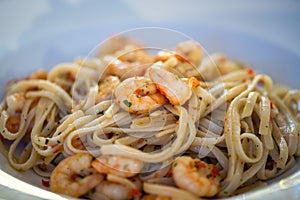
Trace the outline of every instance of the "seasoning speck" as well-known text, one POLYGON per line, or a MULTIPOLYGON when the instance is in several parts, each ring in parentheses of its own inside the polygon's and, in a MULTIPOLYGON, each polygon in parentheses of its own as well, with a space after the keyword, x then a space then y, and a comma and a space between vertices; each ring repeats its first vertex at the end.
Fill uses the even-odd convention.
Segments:
POLYGON ((123 102, 127 107, 131 107, 132 103, 130 102, 126 99, 126 100, 123 101, 123 102))

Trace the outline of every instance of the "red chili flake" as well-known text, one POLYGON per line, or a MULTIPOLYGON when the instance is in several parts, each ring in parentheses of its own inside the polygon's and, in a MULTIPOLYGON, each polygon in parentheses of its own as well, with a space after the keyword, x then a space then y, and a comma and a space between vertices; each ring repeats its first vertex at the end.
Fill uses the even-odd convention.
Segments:
POLYGON ((211 171, 211 173, 215 176, 220 176, 220 174, 218 170, 214 167, 211 171))
POLYGON ((203 162, 199 161, 195 161, 195 163, 194 161, 195 167, 200 168, 205 168, 206 166, 207 165, 203 162))
POLYGON ((287 135, 283 135, 284 140, 287 141, 287 135))
POLYGON ((139 88, 137 90, 136 89, 134 93, 139 95, 142 96, 143 94, 143 90, 139 88))
POLYGON ((71 176, 71 180, 75 181, 78 177, 78 174, 72 174, 71 176))
POLYGON ((165 176, 170 178, 171 177, 173 176, 173 171, 171 167, 170 169, 165 176))
POLYGON ((254 74, 254 70, 250 68, 249 69, 248 67, 247 72, 249 75, 253 75, 254 74))
POLYGON ((274 103, 270 102, 270 108, 273 109, 273 104, 274 103))
POLYGON ((73 83, 74 82, 75 82, 76 79, 72 72, 68 71, 67 70, 67 75, 73 83))
POLYGON ((139 144, 143 144, 144 140, 143 139, 139 139, 137 143, 139 144))
POLYGON ((135 189, 132 189, 130 192, 132 195, 140 197, 142 196, 142 194, 139 190, 135 189))
POLYGON ((46 180, 42 179, 42 184, 43 186, 48 188, 50 185, 49 180, 46 180))

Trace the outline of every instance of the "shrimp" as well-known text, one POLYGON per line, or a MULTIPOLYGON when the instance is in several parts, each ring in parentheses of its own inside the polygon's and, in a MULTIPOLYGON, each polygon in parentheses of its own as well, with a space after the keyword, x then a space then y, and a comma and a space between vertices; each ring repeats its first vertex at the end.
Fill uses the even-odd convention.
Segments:
POLYGON ((163 95, 159 93, 157 89, 155 84, 149 79, 145 77, 131 77, 121 82, 116 88, 114 93, 117 101, 119 103, 120 107, 129 112, 134 113, 140 114, 149 112, 163 105, 168 102, 163 95))
POLYGON ((121 45, 108 55, 103 57, 103 61, 105 62, 108 67, 108 73, 118 76, 118 77, 123 79, 135 76, 141 76, 145 74, 146 69, 153 61, 152 57, 145 52, 143 46, 140 45, 127 40, 127 41, 117 37, 115 41, 121 40, 120 42, 125 44, 121 45))
POLYGON ((165 95, 168 100, 169 100, 171 104, 176 105, 182 105, 191 97, 192 93, 192 91, 188 84, 187 84, 176 75, 159 66, 159 65, 163 64, 161 62, 157 62, 149 68, 149 76, 151 80, 155 83, 157 88, 160 92, 161 94, 165 95))
POLYGON ((140 64, 147 63, 152 63, 152 58, 145 52, 143 47, 138 45, 132 44, 128 45, 127 45, 122 49, 116 52, 115 55, 117 58, 123 61, 132 63, 137 62, 142 63, 140 64))
POLYGON ((174 180, 176 185, 182 189, 186 190, 200 197, 204 196, 207 197, 211 197, 215 195, 219 192, 220 188, 220 175, 216 168, 212 164, 208 164, 198 159, 194 159, 190 157, 186 156, 182 156, 177 158, 173 164, 173 174, 174 180))
POLYGON ((97 104, 98 103, 103 100, 108 98, 113 92, 115 88, 120 82, 119 78, 116 76, 106 76, 99 84, 99 91, 97 95, 95 100, 97 104))
POLYGON ((34 71, 29 77, 29 79, 39 79, 46 80, 47 78, 48 73, 47 72, 45 69, 41 69, 34 71))
POLYGON ((106 174, 110 173, 120 177, 124 177, 124 178, 128 177, 132 177, 141 171, 143 167, 143 162, 139 160, 126 157, 117 155, 105 155, 98 158, 92 162, 92 167, 97 171, 100 173, 106 174))
MULTIPOLYGON (((109 180, 108 175, 106 180, 100 183, 95 189, 92 194, 88 195, 89 196, 93 199, 106 199, 106 198, 119 200, 120 199, 140 199, 139 197, 143 196, 141 192, 142 188, 142 184, 140 180, 136 177, 130 178, 130 180, 125 179, 130 182, 131 184, 129 185, 123 182, 118 182, 118 180, 109 180)), ((122 178, 120 179, 124 179, 125 178, 122 178)))
POLYGON ((175 50, 175 51, 180 57, 194 65, 197 66, 201 63, 203 55, 203 52, 199 44, 191 40, 190 40, 178 44, 175 50))
POLYGON ((8 107, 8 111, 19 112, 21 111, 26 101, 25 94, 22 92, 18 92, 20 93, 14 93, 6 97, 6 103, 8 107))
POLYGON ((183 42, 178 44, 174 51, 160 51, 155 58, 155 61, 161 61, 168 66, 173 68, 177 72, 185 77, 188 77, 199 76, 200 74, 198 67, 202 61, 203 56, 203 52, 200 46, 200 45, 195 42, 190 40, 190 41, 183 42))
POLYGON ((130 188, 118 183, 114 183, 109 181, 102 181, 95 189, 95 194, 92 194, 92 196, 97 196, 97 194, 104 195, 110 199, 115 200, 125 200, 132 199, 133 196, 130 188))
POLYGON ((104 177, 102 174, 96 173, 94 169, 90 167, 91 163, 93 157, 89 154, 85 153, 79 153, 75 155, 67 158, 60 162, 54 170, 51 175, 50 180, 50 189, 52 192, 59 193, 67 195, 74 197, 79 197, 83 195, 95 187, 103 181, 104 177))
POLYGON ((118 58, 114 56, 105 56, 103 59, 103 60, 107 66, 108 70, 107 69, 108 73, 119 77, 120 79, 124 79, 135 76, 142 76, 145 72, 148 65, 138 62, 129 62, 123 61, 118 58))

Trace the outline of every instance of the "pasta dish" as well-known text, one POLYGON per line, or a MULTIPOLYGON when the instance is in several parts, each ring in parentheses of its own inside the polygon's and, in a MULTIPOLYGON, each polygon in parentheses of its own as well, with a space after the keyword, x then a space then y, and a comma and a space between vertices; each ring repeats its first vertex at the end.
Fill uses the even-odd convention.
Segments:
POLYGON ((178 199, 222 198, 240 194, 266 184, 265 181, 280 175, 294 165, 296 156, 300 155, 299 141, 300 123, 299 103, 300 91, 274 83, 268 75, 258 73, 244 64, 231 60, 224 55, 217 53, 205 57, 202 47, 194 41, 183 41, 171 50, 163 49, 153 55, 141 44, 119 36, 113 38, 92 58, 77 58, 74 62, 58 64, 48 71, 44 70, 37 70, 25 78, 10 81, 7 85, 4 98, 0 106, 1 149, 14 169, 21 171, 33 170, 41 179, 44 187, 49 187, 50 191, 64 195, 90 199, 141 199, 145 200, 178 199))

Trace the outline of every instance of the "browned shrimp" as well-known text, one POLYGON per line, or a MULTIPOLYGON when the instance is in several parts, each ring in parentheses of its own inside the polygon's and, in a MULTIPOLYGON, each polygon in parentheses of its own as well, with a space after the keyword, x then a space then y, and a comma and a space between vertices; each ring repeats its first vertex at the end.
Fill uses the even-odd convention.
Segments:
POLYGON ((50 180, 50 189, 52 192, 59 193, 67 195, 74 197, 78 197, 83 195, 95 187, 103 181, 104 177, 103 175, 96 172, 91 166, 92 156, 86 153, 79 153, 75 155, 67 158, 60 162, 54 170, 51 175, 50 180))
POLYGON ((117 86, 114 94, 118 103, 119 103, 120 107, 129 112, 134 113, 140 113, 138 114, 146 113, 163 105, 167 102, 166 98, 161 94, 158 91, 155 84, 149 79, 144 77, 132 77, 123 81, 117 86))
POLYGON ((178 55, 192 64, 196 66, 197 66, 201 63, 203 55, 203 52, 199 44, 191 40, 190 40, 178 44, 175 50, 175 51, 178 55))
POLYGON ((113 75, 117 76, 121 79, 123 79, 135 76, 140 76, 144 75, 145 72, 148 65, 144 64, 140 62, 129 62, 121 60, 118 58, 114 56, 105 56, 103 59, 103 60, 107 66, 108 72, 109 73, 113 75))
POLYGON ((132 199, 133 196, 129 187, 125 187, 127 186, 121 184, 108 181, 102 181, 95 189, 95 193, 98 193, 104 195, 110 199, 115 200, 127 200, 132 199))
POLYGON ((174 51, 160 51, 155 58, 155 61, 160 61, 168 63, 167 65, 177 71, 177 72, 185 77, 189 77, 198 76, 200 75, 200 72, 198 68, 203 58, 203 52, 200 45, 197 43, 193 41, 189 40, 178 44, 174 51))
POLYGON ((155 83, 157 88, 163 95, 167 97, 171 104, 176 105, 182 105, 190 98, 192 94, 192 90, 191 87, 182 80, 176 75, 159 66, 158 67, 159 63, 156 63, 150 67, 149 72, 150 79, 155 83))
POLYGON ((121 79, 123 79, 135 76, 141 76, 145 74, 146 69, 153 61, 152 56, 146 52, 144 47, 140 44, 119 36, 115 36, 107 42, 107 45, 104 45, 104 49, 101 51, 105 50, 106 54, 102 59, 106 65, 108 69, 108 73, 117 76, 121 79))
POLYGON ((197 196, 201 197, 205 196, 206 197, 211 197, 215 195, 219 192, 220 188, 220 176, 217 170, 212 164, 208 164, 198 159, 194 159, 190 157, 186 156, 182 156, 177 158, 173 164, 173 174, 174 180, 177 186, 192 193, 197 196))
POLYGON ((113 96, 113 92, 116 87, 120 82, 119 78, 116 76, 107 76, 102 80, 100 81, 99 86, 99 91, 96 96, 96 100, 95 98, 96 103, 98 103, 103 100, 110 97, 112 94, 113 96))
POLYGON ((135 175, 140 172, 143 167, 143 162, 139 160, 126 157, 117 155, 105 155, 98 158, 92 162, 92 166, 100 173, 108 174, 109 173, 113 174, 120 177, 131 177, 135 175))

